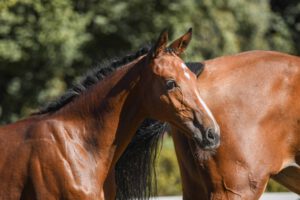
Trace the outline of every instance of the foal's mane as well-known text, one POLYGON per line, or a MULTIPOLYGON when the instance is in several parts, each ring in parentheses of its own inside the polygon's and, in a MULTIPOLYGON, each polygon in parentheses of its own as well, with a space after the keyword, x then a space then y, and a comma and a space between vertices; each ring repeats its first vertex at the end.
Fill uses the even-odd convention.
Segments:
MULTIPOLYGON (((43 114, 50 113, 57 111, 66 105, 71 102, 82 93, 87 90, 93 85, 94 85, 108 76, 118 69, 127 64, 133 61, 141 56, 146 54, 151 51, 152 47, 151 45, 147 45, 144 47, 139 49, 137 52, 129 54, 121 58, 116 58, 108 62, 104 62, 100 63, 97 67, 91 70, 85 75, 80 83, 75 85, 71 88, 66 91, 62 96, 55 101, 53 101, 47 104, 38 111, 32 114, 37 115, 43 114)), ((170 48, 167 48, 163 50, 167 53, 175 53, 174 49, 170 48)))
POLYGON ((157 193, 157 187, 156 172, 155 168, 158 154, 161 147, 161 142, 166 129, 166 123, 163 123, 157 120, 145 119, 138 129, 130 143, 116 164, 115 173, 117 188, 116 200, 125 200, 132 199, 141 200, 148 199, 152 196, 155 196, 157 193))
POLYGON ((87 90, 93 85, 104 79, 118 69, 127 64, 133 61, 139 57, 146 54, 151 50, 151 46, 147 45, 136 52, 127 55, 121 58, 114 59, 109 62, 102 62, 95 68, 91 70, 85 75, 80 83, 75 85, 64 93, 64 94, 55 101, 48 103, 37 112, 32 114, 34 115, 50 113, 57 111, 66 105, 71 102, 82 93, 87 90))

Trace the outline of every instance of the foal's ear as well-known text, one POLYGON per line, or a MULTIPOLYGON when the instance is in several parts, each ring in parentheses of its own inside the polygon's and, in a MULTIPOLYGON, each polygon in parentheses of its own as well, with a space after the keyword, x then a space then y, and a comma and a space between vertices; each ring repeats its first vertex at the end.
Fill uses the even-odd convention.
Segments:
POLYGON ((190 41, 191 41, 192 35, 192 28, 190 28, 185 34, 170 44, 169 48, 173 49, 176 54, 179 55, 184 52, 184 51, 187 47, 190 41))
POLYGON ((154 58, 156 57, 165 50, 168 40, 168 32, 166 29, 162 31, 156 43, 152 52, 152 57, 154 58))

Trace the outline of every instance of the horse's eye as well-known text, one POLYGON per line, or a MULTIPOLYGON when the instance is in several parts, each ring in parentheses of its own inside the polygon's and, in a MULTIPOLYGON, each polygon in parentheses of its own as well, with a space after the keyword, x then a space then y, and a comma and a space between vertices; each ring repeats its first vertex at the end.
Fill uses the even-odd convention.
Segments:
POLYGON ((166 88, 167 90, 171 90, 177 86, 175 81, 173 80, 167 80, 166 83, 166 88))

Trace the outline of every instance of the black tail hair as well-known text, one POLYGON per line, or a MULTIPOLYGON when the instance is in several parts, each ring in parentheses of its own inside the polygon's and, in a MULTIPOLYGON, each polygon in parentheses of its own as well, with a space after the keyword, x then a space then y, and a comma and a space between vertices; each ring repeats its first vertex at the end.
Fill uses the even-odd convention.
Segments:
POLYGON ((148 199, 152 196, 157 195, 156 173, 155 168, 155 164, 158 152, 161 148, 161 142, 163 133, 165 132, 166 124, 158 121, 157 120, 147 119, 142 124, 136 133, 133 139, 121 157, 118 161, 116 165, 115 171, 117 188, 117 192, 116 199, 121 200, 125 200, 132 199, 141 200, 148 199))

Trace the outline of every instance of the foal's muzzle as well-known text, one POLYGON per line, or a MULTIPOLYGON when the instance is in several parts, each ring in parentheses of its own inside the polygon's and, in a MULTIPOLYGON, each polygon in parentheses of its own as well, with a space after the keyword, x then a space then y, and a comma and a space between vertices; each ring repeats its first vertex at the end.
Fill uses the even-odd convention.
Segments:
POLYGON ((210 128, 206 130, 203 140, 203 142, 202 142, 204 146, 203 148, 206 149, 212 149, 217 148, 220 144, 220 140, 219 133, 217 133, 212 129, 210 128))

